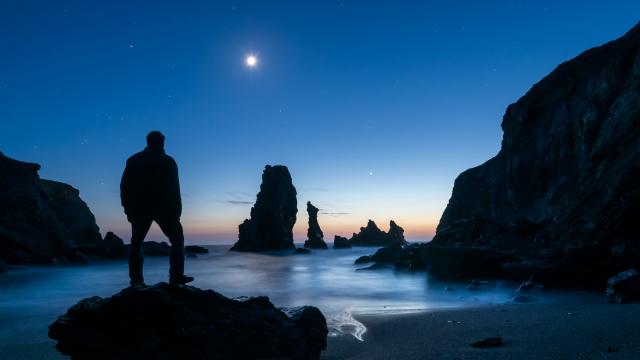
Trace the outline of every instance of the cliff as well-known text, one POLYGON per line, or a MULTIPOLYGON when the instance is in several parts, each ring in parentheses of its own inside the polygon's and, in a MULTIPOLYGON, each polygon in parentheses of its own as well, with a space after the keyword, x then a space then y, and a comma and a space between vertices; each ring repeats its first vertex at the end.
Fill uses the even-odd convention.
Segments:
POLYGON ((638 264, 640 229, 635 223, 640 211, 640 23, 619 39, 587 51, 558 67, 507 109, 502 121, 503 137, 501 149, 497 155, 480 166, 465 171, 456 178, 451 197, 438 225, 436 235, 425 251, 427 267, 435 274, 445 277, 499 276, 524 277, 535 275, 540 281, 560 286, 604 286, 607 277, 638 264))

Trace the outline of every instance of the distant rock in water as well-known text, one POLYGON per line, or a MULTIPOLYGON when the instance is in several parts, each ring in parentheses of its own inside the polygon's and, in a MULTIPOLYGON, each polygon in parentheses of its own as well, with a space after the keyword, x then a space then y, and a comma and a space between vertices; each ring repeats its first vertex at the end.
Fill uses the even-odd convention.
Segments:
POLYGON ((340 249, 351 248, 352 246, 348 238, 336 235, 334 237, 334 248, 336 249, 340 249))
POLYGON ((619 39, 589 50, 559 66, 507 109, 502 122, 503 136, 501 149, 497 155, 480 166, 464 171, 455 181, 452 195, 439 223, 435 237, 425 248, 425 262, 431 272, 438 276, 467 278, 479 276, 514 277, 525 279, 534 274, 534 281, 557 287, 605 287, 608 278, 639 263, 640 228, 637 223, 640 212, 640 29, 640 23, 619 39))
POLYGON ((311 252, 312 251, 306 248, 296 248, 293 252, 293 254, 299 255, 310 254, 311 252))
POLYGON ((305 241, 304 247, 308 248, 319 249, 327 249, 328 247, 326 243, 323 238, 323 233, 319 225, 317 217, 319 209, 311 204, 311 202, 307 202, 307 210, 309 218, 309 225, 307 233, 308 240, 305 241))
POLYGON ((188 286, 178 286, 160 283, 154 286, 138 289, 128 288, 108 298, 94 297, 84 299, 72 307, 49 327, 49 337, 57 341, 56 349, 75 360, 112 359, 268 359, 282 358, 297 359, 318 359, 321 351, 326 348, 328 331, 325 318, 317 308, 308 306, 287 310, 278 309, 265 297, 250 298, 244 301, 229 299, 211 290, 203 290, 188 286))
POLYGON ((102 256, 108 258, 122 258, 126 257, 126 249, 123 240, 114 233, 108 231, 103 240, 102 252, 102 256))
POLYGON ((396 244, 402 245, 407 243, 403 236, 404 230, 393 221, 390 221, 390 226, 389 233, 384 232, 378 228, 374 221, 369 220, 366 227, 361 227, 359 233, 354 233, 352 237, 349 241, 352 246, 386 246, 396 244))
POLYGON ((39 165, 15 160, 0 154, 0 259, 12 264, 44 264, 54 262, 87 262, 85 255, 92 255, 90 251, 101 247, 103 243, 95 218, 84 201, 80 198, 78 190, 64 183, 40 179, 38 175, 39 165))
POLYGON ((297 195, 296 190, 292 183, 292 178, 286 166, 278 165, 274 166, 266 165, 262 177, 262 181, 255 205, 251 208, 251 218, 244 221, 239 227, 239 239, 231 249, 235 251, 257 251, 280 250, 291 250, 295 248, 293 237, 293 227, 296 221, 297 209, 297 195))
POLYGON ((183 249, 185 249, 185 253, 190 254, 205 254, 209 252, 208 249, 205 248, 200 246, 192 245, 188 245, 183 249))

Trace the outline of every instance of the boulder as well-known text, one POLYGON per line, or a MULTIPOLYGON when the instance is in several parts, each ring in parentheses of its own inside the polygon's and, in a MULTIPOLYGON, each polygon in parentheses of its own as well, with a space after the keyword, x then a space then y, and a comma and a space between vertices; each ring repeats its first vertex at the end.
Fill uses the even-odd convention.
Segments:
POLYGON ((308 229, 307 234, 308 240, 305 241, 304 246, 305 248, 320 249, 327 249, 328 247, 326 243, 323 238, 323 233, 319 225, 317 217, 319 209, 311 204, 310 202, 307 202, 307 210, 309 219, 308 222, 308 229))
POLYGON ((619 303, 623 303, 635 301, 640 301, 640 274, 634 269, 630 269, 610 278, 607 285, 606 295, 609 302, 619 303))
POLYGON ((306 248, 296 248, 293 252, 293 254, 298 254, 296 255, 305 254, 310 254, 311 252, 312 251, 306 248))
POLYGON ((193 245, 189 245, 184 247, 185 251, 187 254, 205 254, 209 252, 208 249, 205 248, 200 246, 193 245))
POLYGON ((290 173, 286 166, 279 165, 273 166, 267 165, 262 175, 262 181, 256 202, 251 210, 251 217, 239 225, 239 239, 230 250, 237 251, 258 251, 281 250, 293 250, 295 247, 293 239, 293 227, 296 221, 297 209, 296 189, 293 185, 290 173))
POLYGON ((337 249, 342 249, 351 248, 352 246, 348 238, 336 235, 334 237, 334 248, 337 249))
POLYGON ((49 327, 49 337, 57 341, 56 349, 75 360, 140 359, 269 359, 281 358, 302 359, 318 359, 321 351, 326 348, 327 327, 325 318, 317 308, 308 306, 287 310, 278 309, 265 297, 250 298, 243 301, 229 299, 211 290, 203 290, 189 286, 178 286, 161 283, 145 288, 128 288, 108 298, 94 297, 84 299, 72 307, 49 327))
POLYGON ((496 156, 479 166, 465 171, 457 177, 450 200, 441 218, 434 238, 428 246, 434 248, 424 252, 430 258, 425 260, 430 271, 437 276, 466 278, 487 276, 528 278, 535 274, 535 280, 554 287, 583 287, 604 288, 607 279, 621 271, 639 265, 638 248, 640 229, 636 224, 640 211, 640 106, 640 23, 621 38, 590 50, 559 66, 507 109, 502 122, 503 136, 501 149, 496 156), (521 264, 519 273, 510 272, 510 266, 521 264))

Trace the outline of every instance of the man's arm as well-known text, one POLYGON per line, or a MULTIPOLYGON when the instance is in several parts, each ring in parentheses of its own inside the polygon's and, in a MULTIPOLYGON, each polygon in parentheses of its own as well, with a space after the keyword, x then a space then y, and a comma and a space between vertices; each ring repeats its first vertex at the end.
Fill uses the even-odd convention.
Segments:
POLYGON ((127 208, 130 203, 130 199, 131 177, 131 171, 129 161, 127 161, 121 180, 120 187, 120 192, 121 204, 125 209, 125 213, 127 208))
POLYGON ((182 210, 180 187, 179 177, 177 164, 174 159, 171 159, 171 188, 173 205, 178 217, 181 216, 182 210))

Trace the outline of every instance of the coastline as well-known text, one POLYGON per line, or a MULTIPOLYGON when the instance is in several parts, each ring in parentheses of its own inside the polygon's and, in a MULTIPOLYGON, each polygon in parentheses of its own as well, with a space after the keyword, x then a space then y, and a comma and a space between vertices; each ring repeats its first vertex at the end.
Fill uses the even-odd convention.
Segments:
POLYGON ((510 359, 640 359, 640 319, 636 316, 640 309, 640 304, 609 304, 603 301, 566 301, 560 302, 493 305, 460 309, 447 309, 408 314, 354 315, 367 329, 361 342, 352 337, 329 337, 327 349, 321 355, 322 360, 353 359, 510 359), (480 349, 471 347, 471 343, 494 336, 501 336, 504 342, 501 347, 480 349))
MULTIPOLYGON (((602 297, 601 301, 588 301, 572 300, 540 303, 483 305, 476 307, 452 309, 438 309, 399 314, 381 312, 377 314, 355 314, 354 318, 366 326, 362 342, 350 335, 329 336, 327 349, 322 353, 320 359, 325 360, 351 359, 355 360, 398 359, 509 359, 640 359, 640 320, 636 317, 640 309, 640 304, 607 304, 602 297), (481 349, 471 347, 470 343, 493 336, 501 336, 504 342, 501 347, 481 349)), ((0 351, 9 359, 68 359, 55 350, 53 340, 37 341, 0 347, 0 351)))

